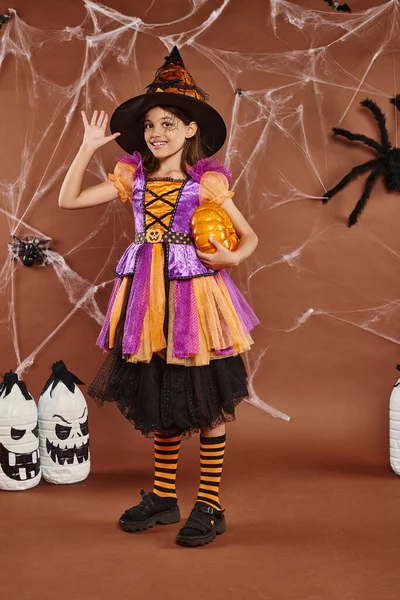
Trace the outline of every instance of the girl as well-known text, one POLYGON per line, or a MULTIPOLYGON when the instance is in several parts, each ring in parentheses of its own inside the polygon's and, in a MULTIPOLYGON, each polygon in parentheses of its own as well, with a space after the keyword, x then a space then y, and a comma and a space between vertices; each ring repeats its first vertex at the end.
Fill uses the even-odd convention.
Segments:
POLYGON ((238 265, 253 253, 258 238, 233 203, 228 183, 230 173, 211 156, 223 145, 226 135, 225 125, 219 114, 206 102, 207 98, 186 70, 178 51, 175 47, 145 94, 131 99, 117 108, 110 122, 111 135, 105 135, 108 114, 95 111, 90 123, 83 111, 84 135, 83 143, 64 180, 58 201, 61 208, 74 209, 88 207, 112 201, 118 196, 123 202, 130 200, 134 210, 135 241, 125 252, 116 269, 116 278, 104 324, 96 344, 109 352, 88 393, 100 403, 113 400, 127 419, 145 435, 154 435, 155 459, 154 490, 148 494, 141 490, 142 501, 122 514, 118 524, 126 531, 140 531, 160 524, 177 523, 180 519, 175 484, 179 448, 183 437, 200 431, 201 478, 197 498, 188 520, 177 536, 180 545, 196 546, 207 544, 226 530, 225 517, 218 497, 225 447, 225 423, 235 418, 235 405, 248 396, 246 373, 240 353, 249 349, 252 342, 249 332, 259 321, 223 269, 238 265), (238 248, 233 253, 212 238, 206 252, 196 249, 191 232, 191 218, 199 204, 211 207, 221 204, 231 219, 240 240, 238 248), (114 139, 129 155, 119 159, 109 181, 81 190, 84 173, 96 150, 114 139))

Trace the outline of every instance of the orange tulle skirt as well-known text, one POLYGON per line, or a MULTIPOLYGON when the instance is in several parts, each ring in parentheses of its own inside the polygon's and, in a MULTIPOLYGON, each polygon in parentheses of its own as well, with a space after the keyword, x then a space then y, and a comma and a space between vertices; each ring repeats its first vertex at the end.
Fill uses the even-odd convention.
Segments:
POLYGON ((166 286, 164 267, 165 258, 162 244, 154 244, 151 262, 151 272, 148 278, 148 292, 143 291, 139 299, 135 298, 131 302, 128 296, 132 294, 135 287, 135 282, 131 275, 123 278, 109 308, 109 323, 104 324, 108 329, 108 349, 114 348, 115 334, 120 321, 124 306, 128 306, 127 311, 136 311, 137 318, 142 320, 134 352, 128 350, 130 344, 128 326, 125 320, 126 342, 123 346, 123 356, 127 362, 149 362, 154 354, 158 354, 169 363, 187 366, 200 366, 209 364, 210 360, 233 356, 249 350, 253 341, 249 333, 251 327, 258 323, 257 318, 226 273, 222 271, 215 276, 199 277, 186 280, 173 280, 166 286), (135 301, 138 305, 135 309, 135 301))

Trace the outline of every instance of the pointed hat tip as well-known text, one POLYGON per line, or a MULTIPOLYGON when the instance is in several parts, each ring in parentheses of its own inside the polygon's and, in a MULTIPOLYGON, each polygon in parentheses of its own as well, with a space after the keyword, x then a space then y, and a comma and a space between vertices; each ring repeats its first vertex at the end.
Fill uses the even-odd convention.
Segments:
POLYGON ((179 61, 182 65, 183 67, 184 65, 183 60, 181 56, 177 46, 175 45, 172 49, 169 55, 164 58, 168 62, 173 62, 175 63, 179 61))

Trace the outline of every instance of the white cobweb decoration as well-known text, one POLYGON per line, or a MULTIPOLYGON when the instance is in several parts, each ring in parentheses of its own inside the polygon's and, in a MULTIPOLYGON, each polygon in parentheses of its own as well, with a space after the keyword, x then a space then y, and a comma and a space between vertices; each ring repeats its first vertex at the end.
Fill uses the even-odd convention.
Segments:
MULTIPOLYGON (((321 265, 305 266, 304 258, 313 245, 326 245, 351 236, 370 241, 399 265, 400 255, 373 231, 360 225, 351 233, 333 219, 335 208, 323 209, 319 200, 330 183, 330 127, 343 123, 350 111, 359 111, 357 102, 367 96, 376 98, 386 114, 389 110, 389 98, 397 93, 395 54, 399 49, 399 1, 393 0, 353 14, 332 12, 324 2, 315 1, 315 10, 281 0, 271 0, 264 28, 272 33, 269 44, 281 43, 281 51, 255 53, 226 50, 218 46, 219 35, 213 35, 214 45, 202 42, 202 35, 223 27, 225 14, 232 0, 190 0, 187 12, 172 22, 148 23, 140 17, 125 15, 101 3, 83 0, 86 16, 81 25, 49 32, 29 26, 11 9, 12 18, 0 31, 0 87, 5 70, 15 69, 15 105, 30 116, 22 121, 16 148, 21 158, 13 177, 3 173, 0 182, 1 208, 4 239, 13 234, 49 238, 48 232, 34 226, 40 200, 50 195, 56 200, 61 181, 80 143, 70 134, 82 108, 88 113, 104 104, 114 107, 126 99, 117 93, 119 77, 129 77, 132 96, 141 92, 146 84, 136 46, 147 36, 160 41, 169 52, 176 43, 185 57, 185 47, 201 55, 205 65, 219 74, 231 99, 230 114, 223 114, 230 125, 225 151, 225 164, 232 169, 239 206, 254 228, 262 217, 270 226, 270 231, 257 231, 261 242, 255 254, 237 270, 241 287, 263 321, 261 328, 277 335, 289 335, 315 317, 338 320, 399 345, 400 331, 392 326, 395 318, 400 324, 399 303, 368 294, 367 306, 344 308, 332 306, 306 306, 291 322, 265 321, 257 308, 258 300, 252 292, 255 281, 268 284, 268 274, 274 269, 290 269, 300 282, 305 275, 318 278, 326 276, 321 265), (81 48, 81 60, 76 79, 67 83, 46 74, 41 67, 41 53, 56 53, 60 62, 68 59, 68 44, 81 48), (303 210, 309 211, 309 225, 292 234, 270 243, 270 234, 276 222, 293 219, 303 210), (385 86, 370 74, 389 62, 390 83, 385 86), (345 52, 347 43, 356 44, 359 52, 354 59, 345 52), (346 93, 347 103, 335 105, 335 94, 346 93), (276 159, 275 148, 284 149, 285 162, 276 159), (192 25, 200 10, 202 17, 198 26, 192 25), (246 85, 249 80, 258 82, 256 88, 246 85), (164 35, 171 27, 179 33, 164 35), (37 170, 39 156, 45 165, 37 170), (52 117, 43 122, 44 113, 52 117)), ((116 248, 122 251, 132 239, 132 226, 119 202, 108 204, 92 228, 61 255, 54 250, 48 252, 49 262, 72 307, 52 331, 34 342, 34 349, 24 356, 20 344, 21 334, 15 308, 16 278, 22 276, 20 263, 11 261, 5 252, 0 272, 0 289, 3 299, 0 323, 11 337, 19 375, 25 375, 45 345, 67 325, 79 310, 100 325, 104 317, 95 299, 98 290, 112 285, 111 257, 116 248), (111 237, 94 277, 68 266, 78 251, 87 252, 104 227, 111 237)), ((264 402, 269 396, 257 390, 256 380, 262 360, 271 350, 272 341, 267 348, 258 343, 248 357, 251 404, 285 420, 288 416, 264 402)), ((89 167, 92 182, 104 180, 107 172, 99 151, 89 167)), ((342 160, 340 174, 348 171, 352 160, 342 160)), ((391 140, 397 144, 396 120, 391 140)), ((352 284, 340 283, 350 293, 352 284)), ((153 0, 146 13, 160 0, 153 0)), ((160 65, 151 64, 151 74, 160 65)))

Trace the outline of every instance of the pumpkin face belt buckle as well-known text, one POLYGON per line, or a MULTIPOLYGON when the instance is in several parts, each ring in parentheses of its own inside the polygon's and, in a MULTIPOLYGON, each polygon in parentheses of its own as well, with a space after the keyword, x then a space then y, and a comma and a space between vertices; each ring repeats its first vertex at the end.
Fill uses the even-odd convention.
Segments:
POLYGON ((146 233, 146 241, 149 243, 158 243, 162 242, 163 236, 163 232, 161 229, 153 228, 154 229, 149 229, 146 233))

